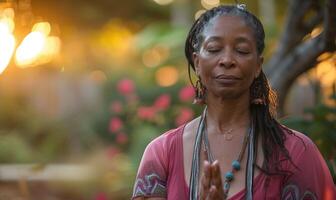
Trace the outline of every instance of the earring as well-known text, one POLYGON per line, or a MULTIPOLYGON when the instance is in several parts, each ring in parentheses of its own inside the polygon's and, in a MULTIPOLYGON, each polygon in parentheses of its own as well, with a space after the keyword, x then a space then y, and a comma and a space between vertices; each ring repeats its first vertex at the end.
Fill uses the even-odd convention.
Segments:
POLYGON ((259 78, 255 78, 251 86, 251 90, 250 95, 251 102, 250 103, 254 105, 266 105, 266 101, 263 89, 263 85, 262 80, 258 77, 259 78))
POLYGON ((196 82, 196 84, 194 88, 195 90, 195 97, 193 103, 193 104, 197 104, 201 105, 205 104, 205 88, 202 83, 201 84, 200 77, 196 82))

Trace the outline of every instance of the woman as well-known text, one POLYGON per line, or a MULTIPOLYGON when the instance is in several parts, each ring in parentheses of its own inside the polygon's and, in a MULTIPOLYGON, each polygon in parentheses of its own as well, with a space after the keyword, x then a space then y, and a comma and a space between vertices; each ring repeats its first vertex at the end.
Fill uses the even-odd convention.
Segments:
POLYGON ((264 30, 260 21, 252 14, 245 10, 242 5, 236 6, 220 6, 207 11, 193 24, 186 41, 185 52, 189 65, 195 72, 198 78, 195 86, 196 92, 196 103, 205 105, 203 115, 176 129, 171 130, 152 141, 147 147, 142 158, 134 188, 133 199, 172 199, 176 200, 215 199, 327 199, 336 199, 335 188, 329 171, 324 161, 316 147, 310 139, 300 133, 280 125, 275 119, 274 113, 275 107, 275 97, 262 70, 264 42, 264 30))

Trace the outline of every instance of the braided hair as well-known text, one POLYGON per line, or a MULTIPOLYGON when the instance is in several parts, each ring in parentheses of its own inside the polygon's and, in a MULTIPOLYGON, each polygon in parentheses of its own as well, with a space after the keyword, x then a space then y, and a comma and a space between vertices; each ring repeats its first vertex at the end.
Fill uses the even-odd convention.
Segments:
MULTIPOLYGON (((264 155, 264 166, 257 166, 254 160, 254 162, 257 167, 267 174, 280 174, 285 175, 291 172, 281 170, 278 164, 280 161, 280 154, 284 155, 284 157, 292 162, 288 152, 285 147, 286 133, 292 134, 291 130, 283 126, 275 119, 276 107, 276 97, 275 93, 271 88, 269 83, 263 71, 262 70, 258 77, 253 82, 250 87, 250 99, 255 99, 260 98, 264 100, 264 104, 250 104, 250 110, 253 124, 255 128, 255 147, 257 147, 258 136, 262 137, 262 148, 264 155)), ((204 41, 204 32, 218 16, 237 16, 244 20, 247 26, 250 27, 254 34, 258 55, 262 55, 265 45, 264 41, 265 37, 265 34, 263 26, 259 19, 254 15, 241 7, 229 5, 220 5, 222 6, 215 7, 202 14, 193 24, 190 30, 185 43, 185 55, 187 59, 189 76, 191 83, 194 87, 190 73, 191 69, 195 71, 195 67, 192 53, 199 52, 201 46, 204 41)))

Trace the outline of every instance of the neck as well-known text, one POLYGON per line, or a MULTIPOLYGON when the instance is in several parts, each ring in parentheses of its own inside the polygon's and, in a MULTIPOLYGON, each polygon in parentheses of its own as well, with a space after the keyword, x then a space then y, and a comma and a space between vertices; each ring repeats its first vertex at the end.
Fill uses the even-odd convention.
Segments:
POLYGON ((210 95, 207 101, 208 106, 207 116, 207 120, 208 128, 213 131, 209 132, 220 133, 229 129, 235 129, 248 126, 250 122, 249 98, 250 97, 244 97, 236 99, 229 99, 211 98, 210 95))

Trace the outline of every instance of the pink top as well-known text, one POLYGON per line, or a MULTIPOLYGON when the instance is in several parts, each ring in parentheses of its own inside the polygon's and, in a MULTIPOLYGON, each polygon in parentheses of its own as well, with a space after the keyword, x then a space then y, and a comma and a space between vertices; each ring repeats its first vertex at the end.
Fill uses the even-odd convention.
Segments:
MULTIPOLYGON (((285 145, 293 162, 298 168, 296 168, 287 160, 281 162, 282 169, 292 172, 292 175, 275 175, 269 176, 263 173, 254 178, 254 191, 253 195, 254 199, 301 199, 308 200, 313 199, 336 200, 336 190, 329 171, 325 162, 314 143, 306 136, 301 133, 294 131, 293 135, 287 135, 285 145)), ((163 197, 169 200, 189 200, 189 189, 186 183, 184 171, 183 150, 183 134, 184 126, 169 131, 155 139, 148 145, 145 151, 140 164, 134 187, 133 198, 141 196, 146 197, 163 197)), ((244 200, 245 190, 244 189, 231 197, 230 200, 244 200)))

